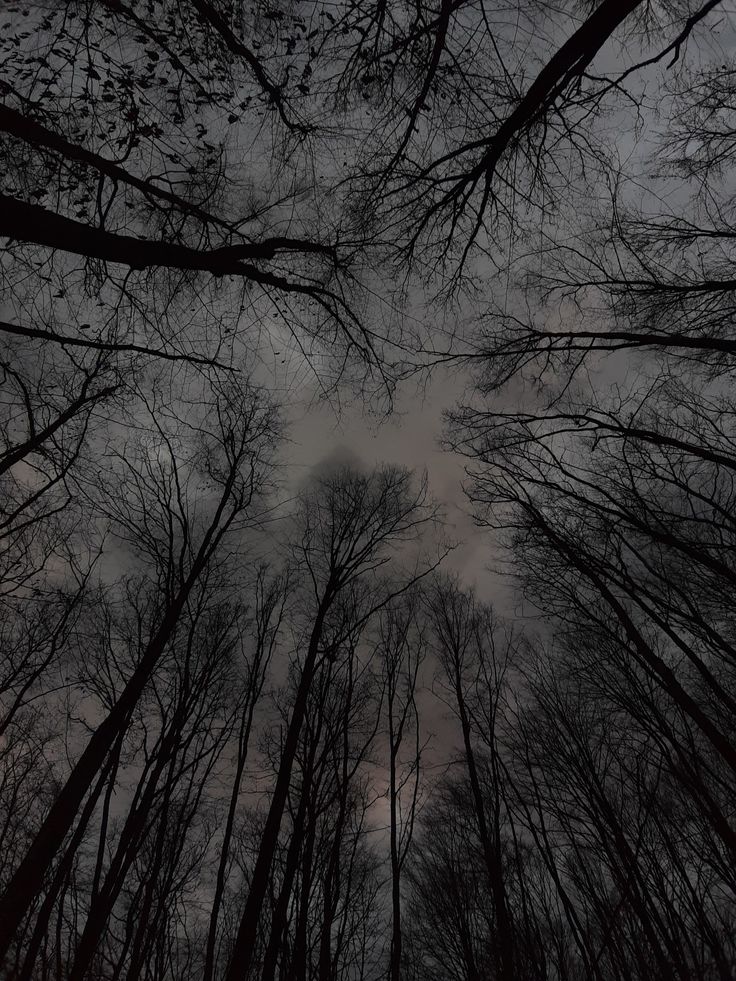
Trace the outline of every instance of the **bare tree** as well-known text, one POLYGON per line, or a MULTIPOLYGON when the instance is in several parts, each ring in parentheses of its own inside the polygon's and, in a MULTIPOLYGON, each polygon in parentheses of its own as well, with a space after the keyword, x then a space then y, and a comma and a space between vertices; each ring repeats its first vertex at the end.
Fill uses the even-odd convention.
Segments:
POLYGON ((414 487, 411 472, 388 467, 366 475, 344 469, 317 479, 301 499, 301 540, 295 549, 303 564, 311 623, 276 779, 250 880, 249 889, 227 975, 230 979, 247 975, 252 962, 260 917, 268 887, 269 872, 273 861, 310 693, 316 673, 347 638, 357 638, 376 612, 428 571, 425 565, 404 579, 382 580, 379 575, 390 559, 390 551, 412 541, 437 521, 437 511, 429 499, 425 481, 414 487))

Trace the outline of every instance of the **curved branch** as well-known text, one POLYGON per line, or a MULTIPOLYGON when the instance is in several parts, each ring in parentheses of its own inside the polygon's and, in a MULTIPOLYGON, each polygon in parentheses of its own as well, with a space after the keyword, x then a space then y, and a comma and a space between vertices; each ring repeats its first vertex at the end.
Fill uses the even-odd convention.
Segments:
POLYGON ((228 371, 234 371, 234 368, 212 359, 190 354, 179 354, 159 348, 154 348, 127 342, 111 342, 100 340, 95 340, 58 333, 47 329, 26 327, 0 320, 0 332, 56 343, 62 346, 73 346, 102 351, 138 353, 171 361, 185 361, 189 363, 212 366, 228 371))

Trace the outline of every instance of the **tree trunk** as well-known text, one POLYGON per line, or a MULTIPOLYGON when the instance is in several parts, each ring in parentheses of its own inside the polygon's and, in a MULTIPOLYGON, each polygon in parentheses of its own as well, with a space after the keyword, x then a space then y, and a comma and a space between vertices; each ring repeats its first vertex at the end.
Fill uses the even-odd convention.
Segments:
POLYGON ((328 591, 321 603, 316 616, 287 733, 278 774, 251 879, 250 887, 226 975, 226 981, 241 981, 248 975, 257 937, 259 920, 267 891, 269 877, 289 788, 290 780, 306 710, 326 614, 331 601, 331 591, 328 591))

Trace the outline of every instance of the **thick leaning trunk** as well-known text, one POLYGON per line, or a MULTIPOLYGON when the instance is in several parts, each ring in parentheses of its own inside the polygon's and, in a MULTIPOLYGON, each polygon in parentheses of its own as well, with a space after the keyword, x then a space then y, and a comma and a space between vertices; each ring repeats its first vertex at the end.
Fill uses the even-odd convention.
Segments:
POLYGON ((0 900, 0 959, 4 957, 23 918, 34 898, 42 889, 46 871, 72 827, 84 799, 113 745, 123 730, 174 630, 186 598, 180 594, 177 601, 170 609, 161 626, 148 646, 144 656, 114 707, 94 733, 49 812, 20 865, 10 880, 4 894, 0 900))
POLYGON ((105 766, 95 787, 85 803, 84 809, 65 854, 56 872, 37 915, 32 934, 26 950, 22 968, 17 977, 19 981, 30 981, 36 961, 46 935, 56 899, 62 890, 72 870, 75 854, 83 838, 92 814, 106 781, 110 784, 114 783, 117 760, 110 759, 110 766, 105 766))
POLYGON ((120 264, 138 270, 166 267, 171 269, 207 272, 216 276, 237 276, 290 292, 303 293, 307 291, 302 285, 254 265, 254 261, 270 261, 283 251, 299 250, 306 253, 331 254, 331 248, 320 244, 281 238, 268 239, 260 243, 248 243, 202 251, 174 242, 138 239, 130 235, 116 233, 80 222, 34 204, 30 204, 0 193, 0 237, 15 239, 82 256, 120 264))
POLYGON ((52 806, 20 864, 10 879, 0 900, 0 965, 5 958, 17 931, 33 901, 42 892, 46 872, 73 826, 84 800, 113 747, 127 727, 129 718, 173 635, 184 607, 197 581, 234 516, 234 511, 223 521, 223 515, 232 491, 235 475, 233 471, 227 481, 213 521, 206 533, 188 576, 168 608, 161 624, 149 642, 141 660, 116 703, 95 731, 52 806))
POLYGON ((473 175, 476 180, 484 176, 488 185, 503 155, 511 144, 523 132, 538 121, 554 104, 556 98, 567 85, 582 77, 586 68, 618 27, 642 4, 642 0, 604 0, 555 53, 544 66, 516 106, 488 141, 487 149, 473 175))
POLYGON ((158 761, 148 778, 143 794, 126 819, 113 860, 101 888, 94 898, 90 912, 82 932, 68 981, 82 981, 90 966, 129 870, 135 859, 145 825, 150 816, 152 806, 159 789, 158 785, 160 777, 170 760, 180 734, 179 720, 173 724, 161 747, 158 761))

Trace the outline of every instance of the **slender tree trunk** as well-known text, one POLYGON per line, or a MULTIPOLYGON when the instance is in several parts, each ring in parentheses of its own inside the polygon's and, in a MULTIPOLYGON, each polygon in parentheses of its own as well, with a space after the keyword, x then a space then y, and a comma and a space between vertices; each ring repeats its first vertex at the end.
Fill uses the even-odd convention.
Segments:
POLYGON ((272 918, 272 923, 264 959, 262 981, 274 981, 280 948, 287 926, 289 904, 299 863, 299 854, 303 838, 303 832, 309 789, 303 786, 287 852, 282 884, 272 918))
POLYGON ((255 704, 252 700, 244 717, 244 722, 239 735, 238 758, 233 783, 218 864, 214 895, 210 915, 204 968, 202 981, 212 981, 215 963, 215 953, 219 915, 224 894, 226 874, 242 777, 246 761, 255 704))
POLYGON ((498 969, 500 981, 514 981, 513 930, 508 908, 501 854, 493 845, 486 819, 485 809, 471 736, 471 729, 461 681, 459 665, 456 659, 454 685, 460 719, 466 763, 476 814, 477 825, 488 878, 488 885, 493 897, 497 923, 499 953, 498 960, 498 969))
MULTIPOLYGON (((299 864, 299 856, 303 846, 305 819, 309 808, 314 778, 314 768, 320 733, 324 717, 320 713, 317 732, 313 734, 308 744, 301 790, 286 857, 283 880, 272 918, 272 924, 264 960, 262 975, 262 981, 273 981, 281 943, 285 935, 288 918, 288 909, 299 864)), ((293 956, 296 957, 296 943, 293 956)))
POLYGON ((164 854, 168 827, 168 823, 171 800, 176 782, 175 768, 176 753, 170 759, 164 791, 164 797, 159 817, 159 826, 156 838, 152 864, 147 871, 147 878, 143 894, 143 905, 139 915, 137 928, 133 941, 130 961, 126 977, 130 981, 140 977, 146 958, 146 951, 151 935, 155 936, 156 925, 161 913, 161 904, 154 911, 154 902, 157 881, 163 880, 164 854))
POLYGON ((331 852, 324 884, 323 919, 319 955, 319 979, 326 981, 331 977, 332 960, 331 955, 332 927, 340 894, 340 853, 347 809, 347 754, 345 754, 343 764, 344 781, 340 794, 340 808, 334 831, 331 852))
POLYGON ((390 810, 390 845, 392 927, 389 976, 391 981, 400 981, 402 945, 400 888, 400 865, 398 831, 396 769, 396 749, 394 744, 393 713, 391 705, 388 714, 390 749, 389 778, 390 810))
POLYGON ((242 981, 248 975, 258 933, 258 926, 263 904, 268 888, 269 876, 288 793, 293 765, 306 712, 308 700, 326 615, 333 594, 328 590, 317 612, 288 729, 276 782, 251 879, 251 884, 241 919, 229 966, 226 973, 226 981, 242 981))
MULTIPOLYGON (((316 817, 313 813, 307 825, 306 841, 304 845, 301 865, 302 871, 299 894, 298 914, 296 923, 294 947, 291 970, 291 977, 296 981, 306 981, 308 973, 308 942, 309 900, 312 883, 312 865, 316 832, 316 817)), ((310 812, 311 808, 308 800, 306 812, 310 812)))

